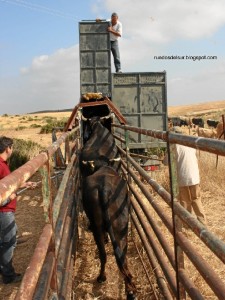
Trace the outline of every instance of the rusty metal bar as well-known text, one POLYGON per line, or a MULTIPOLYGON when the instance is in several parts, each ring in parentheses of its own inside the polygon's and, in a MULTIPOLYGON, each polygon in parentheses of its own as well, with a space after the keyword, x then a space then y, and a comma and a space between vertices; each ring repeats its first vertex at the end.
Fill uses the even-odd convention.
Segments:
POLYGON ((42 187, 43 203, 43 207, 45 219, 46 223, 48 223, 52 224, 51 219, 52 219, 52 215, 50 212, 52 201, 51 184, 50 171, 49 158, 48 161, 44 164, 40 170, 40 171, 42 178, 42 187))
POLYGON ((181 283, 180 285, 179 276, 179 269, 184 269, 184 254, 182 249, 178 243, 177 242, 177 238, 176 231, 181 231, 182 229, 182 223, 178 216, 174 213, 174 205, 175 199, 177 199, 179 191, 177 173, 177 167, 175 154, 176 152, 176 145, 167 143, 168 154, 169 166, 170 164, 169 173, 170 180, 171 194, 171 203, 172 219, 174 243, 174 250, 176 265, 176 277, 178 288, 179 296, 182 300, 186 299, 186 293, 181 283))
POLYGON ((73 183, 74 179, 72 177, 68 183, 67 188, 67 189, 64 195, 63 200, 58 218, 56 223, 55 230, 55 239, 56 255, 58 255, 58 253, 60 246, 63 234, 64 226, 67 215, 70 211, 72 207, 73 197, 72 199, 73 194, 74 190, 73 192, 74 185, 73 183))
MULTIPOLYGON (((60 275, 58 272, 59 278, 57 278, 59 285, 58 283, 59 291, 62 287, 60 286, 63 279, 66 275, 67 271, 63 266, 65 264, 64 260, 65 260, 62 256, 62 250, 59 254, 59 247, 64 244, 63 240, 64 241, 70 237, 68 230, 73 231, 73 223, 70 227, 69 230, 65 221, 67 213, 70 213, 73 202, 74 196, 73 198, 74 184, 75 180, 71 177, 70 177, 62 205, 55 229, 55 254, 57 258, 58 264, 61 268, 62 272, 60 275)), ((39 282, 36 289, 35 295, 37 299, 45 299, 41 296, 48 292, 49 285, 47 286, 43 281, 50 280, 52 276, 50 272, 46 274, 46 269, 54 269, 54 265, 51 264, 46 260, 43 266, 40 276, 39 282)), ((66 259, 70 261, 70 257, 67 250, 65 251, 66 259)), ((52 292, 54 296, 53 299, 59 294, 53 291, 52 292)))
POLYGON ((136 157, 141 158, 148 160, 151 159, 149 160, 163 161, 163 159, 155 158, 151 156, 148 156, 134 153, 130 153, 131 158, 132 157, 136 157))
POLYGON ((34 295, 32 299, 35 300, 40 300, 40 299, 44 300, 46 299, 47 300, 49 287, 50 287, 50 283, 52 276, 54 268, 55 262, 55 257, 53 252, 49 252, 46 258, 46 260, 39 278, 34 295))
POLYGON ((21 284, 16 296, 15 300, 31 300, 34 294, 40 273, 42 267, 46 256, 53 232, 50 224, 46 224, 41 235, 39 239, 39 241, 35 249, 33 256, 25 273, 21 284))
POLYGON ((76 105, 73 110, 68 120, 66 126, 65 124, 64 132, 68 132, 66 131, 71 130, 75 122, 74 122, 76 114, 78 109, 78 105, 76 105))
POLYGON ((73 278, 74 266, 75 260, 73 255, 70 262, 70 266, 68 267, 68 271, 65 275, 64 278, 65 285, 63 282, 63 288, 61 293, 65 300, 66 299, 72 299, 71 296, 73 284, 73 278))
MULTIPOLYGON (((59 147, 56 152, 55 152, 53 156, 54 158, 55 166, 58 168, 64 168, 66 167, 65 162, 65 160, 62 153, 61 148, 59 147)), ((52 143, 56 141, 57 141, 56 130, 57 129, 53 129, 52 132, 52 143)))
POLYGON ((173 298, 169 289, 168 289, 166 281, 162 273, 161 269, 159 269, 159 265, 154 255, 150 246, 149 245, 145 235, 144 236, 143 230, 141 230, 139 225, 135 218, 133 213, 131 213, 131 217, 134 225, 142 242, 144 247, 153 271, 157 280, 157 284, 158 284, 162 293, 165 298, 169 300, 170 299, 172 300, 173 298))
MULTIPOLYGON (((224 264, 225 262, 225 243, 222 241, 212 233, 208 231, 206 227, 203 225, 190 213, 176 200, 174 203, 174 210, 175 214, 185 222, 193 231, 207 246, 224 264)), ((171 208, 171 195, 160 185, 153 179, 142 169, 138 163, 136 163, 128 154, 128 160, 130 160, 131 164, 152 187, 165 201, 171 208)), ((125 156, 125 151, 119 147, 118 147, 121 153, 125 156)))
POLYGON ((53 225, 55 228, 56 223, 59 213, 62 202, 64 196, 65 190, 66 184, 67 186, 68 179, 71 174, 71 173, 73 170, 74 165, 77 158, 76 154, 73 154, 72 159, 71 157, 71 162, 68 164, 65 172, 61 183, 56 197, 54 201, 53 208, 53 225))
MULTIPOLYGON (((7 176, 0 180, 0 205, 15 191, 35 173, 39 168, 45 164, 48 159, 48 156, 52 156, 55 152, 65 140, 67 136, 74 132, 75 131, 72 131, 67 133, 63 133, 57 141, 53 143, 50 147, 48 147, 46 151, 39 154, 34 158, 26 163, 22 166, 11 173, 7 176)), ((73 129, 77 131, 77 128, 73 129)))
POLYGON ((196 137, 192 136, 173 133, 171 132, 155 130, 149 130, 135 127, 131 126, 114 124, 113 122, 112 126, 132 131, 138 133, 157 138, 170 143, 175 143, 187 146, 201 150, 220 155, 225 156, 225 141, 210 138, 196 137))
MULTIPOLYGON (((60 294, 61 299, 71 299, 71 295, 73 282, 72 278, 74 265, 74 261, 73 256, 70 260, 68 259, 66 267, 66 272, 64 273, 62 287, 60 294)), ((71 243, 68 253, 69 251, 69 255, 71 255, 71 251, 72 245, 71 243)))
POLYGON ((116 107, 114 103, 112 103, 108 97, 105 97, 104 100, 102 100, 94 102, 78 103, 80 104, 76 105, 65 127, 64 131, 66 131, 72 128, 74 124, 74 121, 76 117, 77 112, 80 108, 94 106, 98 106, 107 105, 114 113, 117 118, 121 124, 126 124, 126 120, 125 119, 118 109, 116 107))
POLYGON ((116 134, 113 134, 113 137, 123 143, 127 142, 125 140, 125 139, 122 138, 116 134))
POLYGON ((71 160, 71 156, 69 142, 69 138, 67 138, 65 142, 65 154, 64 158, 66 163, 68 164, 71 160))
MULTIPOLYGON (((68 247, 66 249, 66 254, 67 252, 65 259, 65 267, 64 274, 61 286, 61 289, 59 294, 62 299, 70 299, 71 297, 66 298, 69 291, 71 292, 72 290, 72 282, 73 266, 71 263, 74 261, 72 255, 73 244, 72 240, 72 236, 68 237, 70 238, 68 247), (66 258, 67 256, 67 260, 66 258)), ((73 227, 73 219, 71 223, 73 227)))
POLYGON ((57 272, 58 286, 61 287, 65 270, 65 266, 67 255, 69 255, 68 250, 69 247, 70 249, 69 243, 72 229, 71 228, 71 217, 67 215, 64 227, 62 239, 60 245, 60 247, 57 259, 57 272))
POLYGON ((48 158, 47 153, 41 153, 33 159, 14 171, 10 174, 2 179, 1 178, 0 185, 0 204, 2 204, 6 198, 7 198, 15 191, 25 182, 46 162, 48 158))

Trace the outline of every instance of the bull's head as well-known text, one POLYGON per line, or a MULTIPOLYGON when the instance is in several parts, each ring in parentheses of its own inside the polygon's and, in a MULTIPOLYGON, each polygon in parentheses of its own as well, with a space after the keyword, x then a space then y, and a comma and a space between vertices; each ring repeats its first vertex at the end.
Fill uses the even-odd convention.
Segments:
POLYGON ((87 166, 91 166, 90 167, 93 172, 95 168, 94 160, 88 161, 84 161, 83 159, 82 164, 83 164, 87 166))

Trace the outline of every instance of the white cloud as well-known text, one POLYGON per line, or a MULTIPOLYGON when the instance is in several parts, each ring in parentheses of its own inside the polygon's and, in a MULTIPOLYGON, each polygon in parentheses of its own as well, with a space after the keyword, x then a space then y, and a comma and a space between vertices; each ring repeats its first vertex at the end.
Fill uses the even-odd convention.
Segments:
POLYGON ((225 0, 217 0, 213 1, 209 0, 162 0, 158 1, 152 0, 125 0, 121 1, 109 0, 99 0, 98 2, 99 14, 105 7, 110 13, 116 10, 124 27, 124 35, 135 38, 138 37, 146 41, 144 42, 165 43, 171 41, 177 38, 190 39, 194 39, 208 37, 217 31, 221 26, 225 24, 225 0))
POLYGON ((67 49, 61 49, 52 55, 48 56, 44 55, 34 58, 30 66, 31 67, 21 68, 21 73, 19 77, 1 81, 0 86, 0 91, 1 97, 0 104, 3 109, 4 106, 4 113, 8 113, 12 114, 19 113, 25 113, 49 109, 51 110, 58 109, 73 108, 79 101, 79 71, 79 52, 78 45, 67 49))
POLYGON ((200 70, 193 75, 185 75, 178 77, 168 77, 168 105, 180 105, 218 100, 225 100, 225 95, 223 87, 225 80, 225 59, 221 62, 216 62, 210 69, 206 68, 200 70))

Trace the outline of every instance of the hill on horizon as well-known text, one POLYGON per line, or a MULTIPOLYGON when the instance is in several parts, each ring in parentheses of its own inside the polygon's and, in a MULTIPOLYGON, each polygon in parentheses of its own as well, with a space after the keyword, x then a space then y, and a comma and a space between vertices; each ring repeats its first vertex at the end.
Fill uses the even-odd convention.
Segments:
POLYGON ((181 115, 185 116, 198 115, 212 115, 212 114, 224 111, 225 114, 225 100, 221 100, 219 101, 213 101, 200 103, 184 105, 173 106, 169 106, 168 109, 168 115, 171 116, 177 116, 181 115))
MULTIPOLYGON (((225 113, 225 100, 221 100, 219 101, 215 101, 205 102, 193 104, 189 104, 185 105, 185 104, 173 106, 168 106, 168 115, 171 116, 182 116, 203 115, 211 115, 215 114, 217 115, 220 111, 225 113)), ((32 112, 31 112, 27 114, 47 113, 62 112, 66 112, 73 111, 73 107, 69 109, 48 110, 47 110, 32 112)))

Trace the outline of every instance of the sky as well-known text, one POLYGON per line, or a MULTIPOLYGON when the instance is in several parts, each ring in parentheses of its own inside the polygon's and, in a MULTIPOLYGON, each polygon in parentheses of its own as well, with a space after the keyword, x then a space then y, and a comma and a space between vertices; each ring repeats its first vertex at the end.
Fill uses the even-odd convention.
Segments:
POLYGON ((79 31, 79 22, 83 20, 94 20, 98 18, 109 19, 112 12, 117 12, 123 27, 123 35, 119 41, 122 67, 122 72, 157 72, 166 71, 167 81, 167 105, 172 106, 198 103, 225 100, 225 0, 219 0, 108 0, 31 0, 0 0, 0 115, 7 114, 22 114, 45 110, 73 109, 80 99, 79 31))

